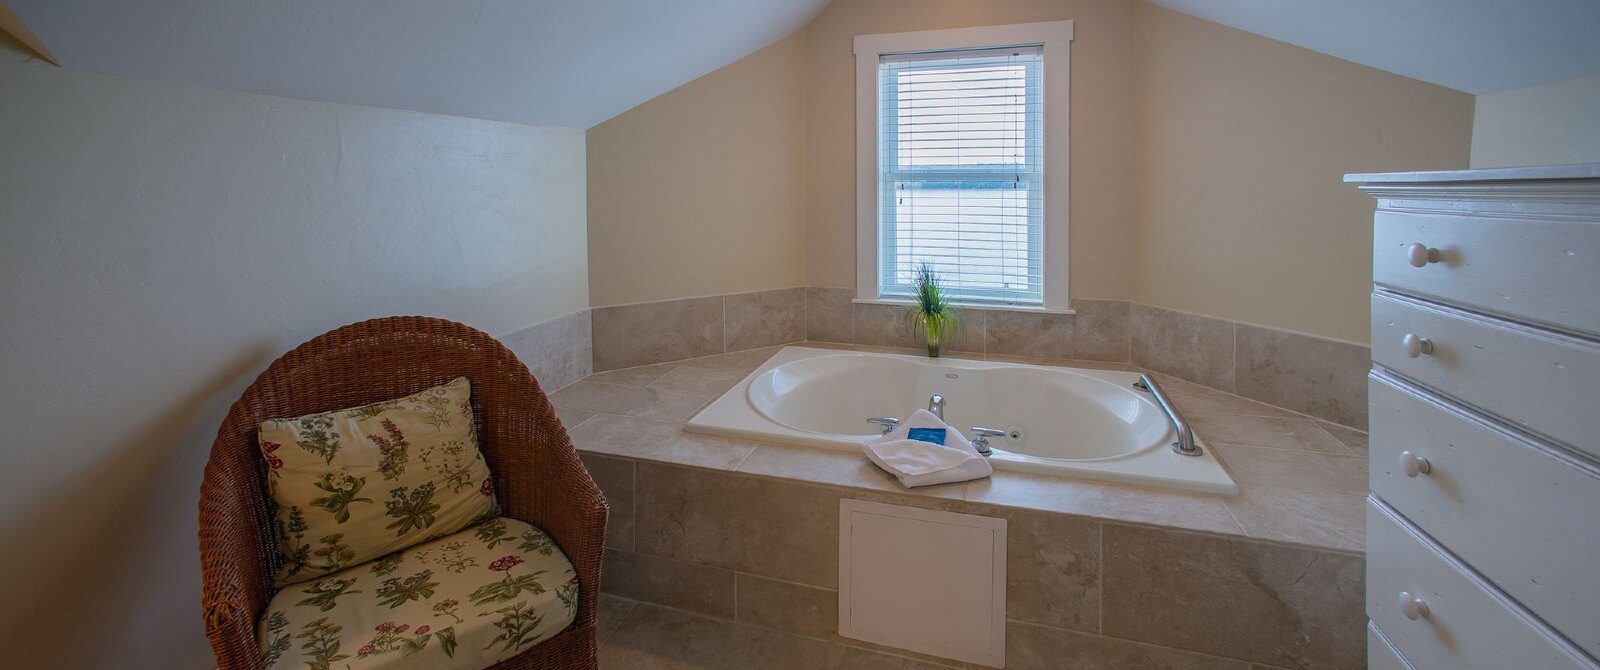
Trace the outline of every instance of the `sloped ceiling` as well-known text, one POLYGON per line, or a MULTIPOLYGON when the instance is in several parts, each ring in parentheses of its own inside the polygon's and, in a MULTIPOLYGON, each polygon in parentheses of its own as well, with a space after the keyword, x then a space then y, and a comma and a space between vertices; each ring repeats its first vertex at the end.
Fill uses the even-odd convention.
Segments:
MULTIPOLYGON (((586 128, 746 55, 804 26, 828 0, 106 0, 3 0, 65 67, 306 99, 449 114, 531 124, 586 128)), ((1600 0, 1151 0, 1156 5, 1352 61, 1474 94, 1600 74, 1600 0)))
POLYGON ((1600 0, 1148 0, 1163 7, 1318 52, 1469 93, 1478 94, 1569 79, 1600 73, 1600 0))
POLYGON ((803 27, 828 0, 338 0, 6 0, 64 67, 305 99, 448 114, 539 125, 586 128, 740 58, 803 27))

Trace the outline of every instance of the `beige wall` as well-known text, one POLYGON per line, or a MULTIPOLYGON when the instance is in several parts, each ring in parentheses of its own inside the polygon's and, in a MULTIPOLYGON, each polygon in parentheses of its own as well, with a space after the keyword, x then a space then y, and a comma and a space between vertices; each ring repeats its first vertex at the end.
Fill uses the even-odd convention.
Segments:
POLYGON ((1368 340, 1372 199, 1340 181, 1343 173, 1467 167, 1473 96, 1326 56, 1139 2, 1136 29, 1137 299, 1142 302, 1251 323, 1359 342, 1368 340))
POLYGON ((805 35, 799 32, 730 65, 609 120, 588 131, 590 296, 594 306, 801 286, 805 285, 805 35))
POLYGON ((273 358, 304 340, 345 323, 397 313, 452 317, 498 335, 586 307, 584 157, 581 131, 301 101, 65 70, 4 51, 0 58, 0 329, 0 424, 6 431, 0 490, 0 666, 23 668, 215 668, 202 628, 196 512, 201 472, 226 407, 273 358))
POLYGON ((1130 268, 1134 257, 1132 170, 1133 106, 1132 4, 1122 0, 834 0, 808 27, 808 191, 810 208, 808 278, 814 286, 855 287, 855 249, 854 64, 851 39, 855 35, 1068 19, 1076 21, 1072 55, 1070 255, 1070 293, 1077 298, 1131 298, 1134 290, 1130 268))
POLYGON ((835 0, 800 34, 590 130, 591 292, 597 305, 770 288, 798 284, 853 288, 855 264, 853 35, 1066 19, 1076 20, 1072 75, 1071 294, 1079 298, 1135 299, 1166 307, 1359 342, 1366 341, 1372 200, 1340 181, 1346 172, 1466 167, 1472 124, 1472 96, 1354 64, 1137 2, 1118 0, 835 0), (702 172, 736 164, 750 167, 722 171, 720 180, 699 179, 702 172), (688 145, 713 148, 701 158, 681 158, 688 145), (758 199, 767 215, 754 222, 746 214, 758 199), (803 178, 770 165, 803 166, 803 178), (803 94, 789 88, 796 76, 803 78, 803 94))
POLYGON ((1600 75, 1486 94, 1477 95, 1472 137, 1471 167, 1493 167, 1600 162, 1600 75))

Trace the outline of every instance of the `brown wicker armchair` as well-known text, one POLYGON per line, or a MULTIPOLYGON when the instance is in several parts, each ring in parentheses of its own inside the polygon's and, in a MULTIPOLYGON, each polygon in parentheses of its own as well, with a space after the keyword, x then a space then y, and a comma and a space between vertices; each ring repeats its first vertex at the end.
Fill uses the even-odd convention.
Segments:
POLYGON ((496 668, 596 668, 596 621, 603 536, 608 510, 605 500, 579 460, 546 395, 522 363, 493 337, 463 324, 427 317, 390 317, 349 325, 319 336, 274 361, 233 405, 218 432, 201 485, 199 528, 206 630, 221 669, 262 668, 256 625, 272 595, 272 576, 283 560, 276 546, 272 504, 265 487, 266 470, 256 444, 258 424, 264 419, 290 417, 400 397, 463 375, 471 379, 473 408, 481 448, 491 470, 504 514, 546 529, 574 565, 580 586, 576 618, 567 629, 521 654, 498 664, 496 668))

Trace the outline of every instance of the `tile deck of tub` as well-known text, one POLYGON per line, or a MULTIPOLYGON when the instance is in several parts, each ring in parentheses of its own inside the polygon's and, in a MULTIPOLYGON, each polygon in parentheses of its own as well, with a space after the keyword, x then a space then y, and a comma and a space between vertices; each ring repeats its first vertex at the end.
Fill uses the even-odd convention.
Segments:
MULTIPOLYGON (((799 342, 791 344, 595 373, 550 395, 579 453, 631 458, 844 488, 925 496, 1087 517, 1105 521, 1158 526, 1348 552, 1364 551, 1367 458, 1365 433, 1164 375, 1157 376, 1204 442, 1210 446, 1241 487, 1238 496, 1213 495, 1061 477, 996 471, 991 479, 908 490, 861 455, 684 432, 683 423, 787 345, 896 353, 919 353, 914 350, 886 347, 799 342)), ((1126 363, 955 354, 951 357, 1143 372, 1126 363)))

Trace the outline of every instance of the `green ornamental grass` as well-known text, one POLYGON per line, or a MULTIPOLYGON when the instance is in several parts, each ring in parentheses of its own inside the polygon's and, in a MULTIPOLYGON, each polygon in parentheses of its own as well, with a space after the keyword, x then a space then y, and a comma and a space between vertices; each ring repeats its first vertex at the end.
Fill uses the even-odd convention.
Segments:
POLYGON ((929 357, 939 357, 940 344, 947 339, 952 339, 959 325, 958 309, 945 297, 937 275, 928 264, 921 264, 916 271, 916 287, 914 304, 910 307, 913 326, 925 340, 929 357))

